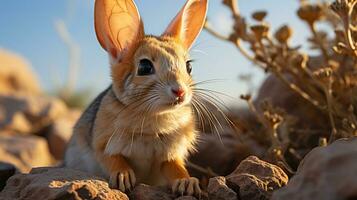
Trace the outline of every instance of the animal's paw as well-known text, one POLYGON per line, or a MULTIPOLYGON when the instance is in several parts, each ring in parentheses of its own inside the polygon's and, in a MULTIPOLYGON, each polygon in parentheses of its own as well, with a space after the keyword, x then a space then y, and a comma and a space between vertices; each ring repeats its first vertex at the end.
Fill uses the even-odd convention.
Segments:
POLYGON ((172 187, 172 192, 178 194, 182 196, 185 195, 193 196, 193 195, 200 198, 201 196, 201 190, 199 185, 199 181, 198 179, 193 177, 188 177, 190 178, 177 179, 173 182, 172 187))
POLYGON ((135 185, 136 181, 136 179, 134 171, 131 169, 128 170, 115 172, 110 175, 109 186, 109 187, 114 189, 118 189, 123 192, 129 191, 133 189, 135 185))

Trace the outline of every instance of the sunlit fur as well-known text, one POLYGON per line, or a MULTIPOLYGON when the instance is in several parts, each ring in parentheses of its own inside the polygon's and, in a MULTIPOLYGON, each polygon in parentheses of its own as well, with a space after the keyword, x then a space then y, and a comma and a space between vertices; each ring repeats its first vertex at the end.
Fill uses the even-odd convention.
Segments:
POLYGON ((98 39, 103 48, 107 51, 111 61, 112 86, 99 95, 83 114, 74 129, 74 133, 66 152, 65 159, 65 166, 85 171, 108 178, 110 187, 125 191, 133 187, 137 183, 146 183, 152 185, 160 185, 171 184, 173 192, 191 195, 200 195, 201 191, 197 179, 190 176, 185 167, 185 161, 189 152, 194 150, 194 144, 197 139, 195 124, 198 119, 204 127, 204 121, 209 124, 212 130, 218 133, 219 129, 223 129, 220 122, 210 109, 222 112, 216 103, 221 103, 216 97, 214 91, 200 89, 195 87, 206 82, 194 83, 186 68, 186 64, 189 59, 188 51, 202 29, 205 20, 208 4, 208 0, 188 0, 161 37, 144 36, 144 27, 133 0, 96 0, 95 7, 95 26, 98 39), (140 59, 148 59, 153 63, 156 73, 144 76, 137 76, 140 59), (180 88, 184 90, 184 96, 173 94, 180 88))
MULTIPOLYGON (((168 183, 161 170, 164 161, 177 161, 183 163, 190 151, 194 150, 193 146, 196 140, 195 123, 194 114, 191 107, 192 89, 193 82, 186 68, 186 62, 189 58, 187 53, 179 42, 168 37, 159 38, 148 36, 138 42, 135 49, 120 61, 112 64, 113 92, 105 95, 98 110, 94 124, 92 143, 88 148, 77 147, 76 141, 72 141, 66 155, 66 165, 97 174, 109 176, 108 172, 98 165, 102 160, 104 155, 123 155, 135 172, 136 177, 139 182, 155 185, 160 185, 168 183), (143 58, 150 59, 154 64, 156 73, 148 76, 137 76, 138 61, 143 58), (185 91, 185 100, 180 104, 175 105, 175 96, 171 93, 171 88, 183 87, 185 91), (88 166, 88 161, 83 161, 84 157, 78 158, 80 154, 90 157, 91 166, 88 166)), ((78 139, 84 141, 88 125, 79 121, 76 127, 74 140, 78 139)))
POLYGON ((156 114, 160 114, 163 112, 171 112, 175 109, 187 105, 192 97, 192 91, 190 87, 192 80, 186 69, 186 63, 189 59, 188 54, 182 47, 180 44, 173 39, 168 37, 151 37, 149 36, 138 42, 136 49, 129 58, 125 58, 122 62, 117 63, 112 66, 112 75, 116 96, 126 105, 142 102, 141 106, 136 106, 138 111, 143 112, 151 112, 156 114), (137 76, 136 74, 139 63, 139 61, 144 58, 151 60, 154 65, 156 73, 148 76, 137 76), (177 106, 173 106, 176 97, 171 91, 171 89, 176 89, 180 87, 183 88, 185 92, 185 101, 177 106))

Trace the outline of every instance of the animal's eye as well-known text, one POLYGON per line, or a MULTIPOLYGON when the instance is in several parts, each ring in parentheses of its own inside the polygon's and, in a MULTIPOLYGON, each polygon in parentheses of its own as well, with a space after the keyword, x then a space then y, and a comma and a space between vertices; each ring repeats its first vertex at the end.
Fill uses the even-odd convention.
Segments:
POLYGON ((143 76, 150 75, 155 73, 155 69, 153 63, 148 59, 141 59, 139 63, 137 75, 138 73, 138 76, 143 76))
POLYGON ((193 60, 188 60, 186 63, 186 67, 188 75, 189 74, 191 74, 192 70, 192 64, 193 60))

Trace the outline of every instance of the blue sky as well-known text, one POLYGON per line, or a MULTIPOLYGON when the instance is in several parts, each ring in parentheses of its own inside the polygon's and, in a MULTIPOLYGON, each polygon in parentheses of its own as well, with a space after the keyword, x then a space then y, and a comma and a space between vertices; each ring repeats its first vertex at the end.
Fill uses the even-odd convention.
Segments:
MULTIPOLYGON (((99 45, 95 36, 93 24, 93 8, 94 0, 58 0, 54 1, 44 0, 8 0, 2 2, 0 8, 0 48, 4 48, 20 54, 27 58, 38 75, 43 86, 47 90, 51 90, 57 82, 61 83, 65 81, 68 63, 68 50, 58 35, 54 25, 56 20, 63 20, 66 24, 73 40, 80 46, 81 56, 80 62, 81 66, 78 79, 78 88, 92 87, 95 93, 105 88, 110 82, 108 59, 106 54, 99 45)), ((191 54, 195 60, 193 74, 196 81, 211 79, 225 79, 206 87, 225 93, 237 99, 239 95, 247 91, 247 85, 236 77, 241 74, 254 74, 254 83, 256 88, 264 76, 261 71, 241 56, 232 45, 225 43, 214 38, 204 31, 200 36, 191 54)), ((305 30, 305 24, 298 20, 295 13, 298 6, 298 0, 241 0, 239 4, 242 15, 248 16, 255 10, 269 10, 267 20, 275 30, 280 25, 287 23, 293 25, 294 31, 293 43, 298 44, 305 40, 309 33, 305 30)), ((184 0, 135 0, 138 6, 145 25, 146 33, 158 35, 162 32, 184 3, 184 0)), ((208 15, 215 27, 225 33, 229 32, 230 17, 227 9, 221 5, 220 0, 211 0, 208 15)))

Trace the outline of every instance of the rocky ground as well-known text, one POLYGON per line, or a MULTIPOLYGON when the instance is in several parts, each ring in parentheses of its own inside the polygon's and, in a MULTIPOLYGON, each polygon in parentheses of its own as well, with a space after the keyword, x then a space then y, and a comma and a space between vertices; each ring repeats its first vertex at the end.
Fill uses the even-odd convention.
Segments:
MULTIPOLYGON (((119 200, 130 199, 150 200, 165 199, 196 199, 196 197, 185 197, 172 194, 168 188, 164 187, 153 187, 141 184, 136 186, 134 190, 125 194, 117 190, 110 189, 107 182, 100 178, 82 172, 64 168, 54 167, 45 167, 41 168, 34 168, 28 173, 19 173, 12 176, 8 179, 5 187, 1 193, 0 198, 5 199, 97 199, 115 199, 119 200)), ((257 157, 252 156, 243 161, 234 172, 227 176, 220 176, 209 179, 208 190, 202 194, 202 199, 225 199, 229 200, 240 199, 270 199, 273 191, 287 184, 288 180, 288 176, 278 167, 258 159, 257 157)), ((6 168, 1 171, 6 171, 6 168)))
MULTIPOLYGON (((81 172, 59 167, 67 143, 72 133, 72 127, 80 115, 81 111, 68 108, 65 103, 58 99, 47 96, 42 90, 27 61, 16 54, 0 49, 0 200, 25 199, 107 199, 164 200, 169 199, 192 200, 197 197, 179 196, 172 194, 167 187, 154 187, 142 184, 136 186, 134 190, 124 194, 117 190, 110 189, 106 180, 81 172)), ((307 155, 299 166, 295 175, 287 173, 278 166, 265 161, 261 155, 268 149, 259 146, 256 142, 248 139, 243 143, 238 141, 232 132, 228 130, 221 134, 222 142, 213 134, 202 134, 202 140, 199 144, 197 153, 190 158, 189 168, 191 174, 200 178, 204 191, 200 199, 225 200, 307 200, 311 199, 326 200, 350 200, 357 199, 357 138, 339 140, 328 146, 316 148, 307 155)))

